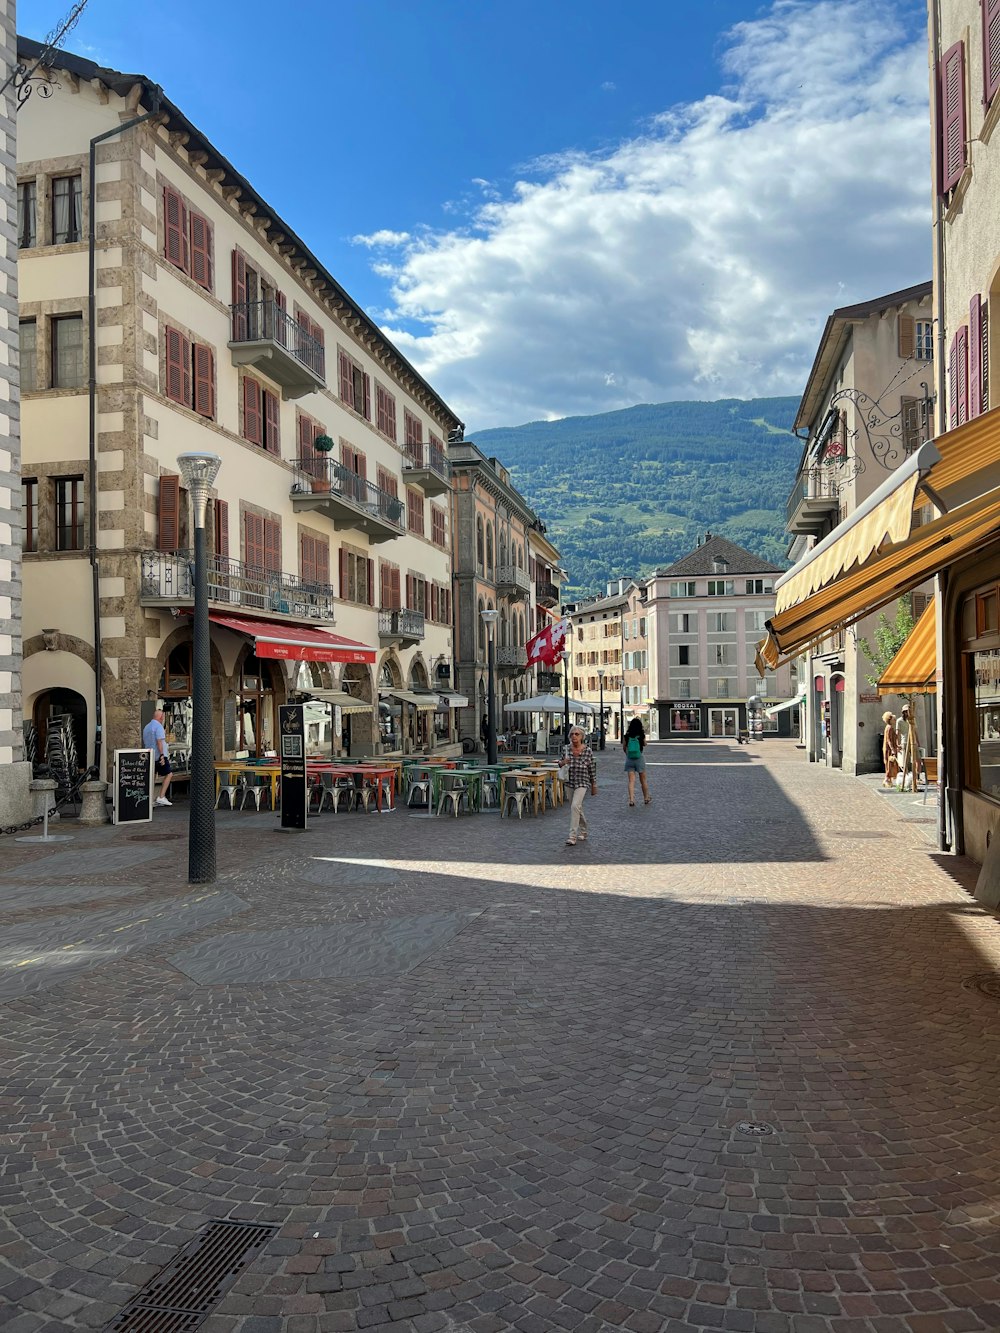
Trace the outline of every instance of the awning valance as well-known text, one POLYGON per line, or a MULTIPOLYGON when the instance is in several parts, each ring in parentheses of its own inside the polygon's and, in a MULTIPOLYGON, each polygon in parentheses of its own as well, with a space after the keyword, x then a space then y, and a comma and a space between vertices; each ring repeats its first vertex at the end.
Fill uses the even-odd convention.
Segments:
POLYGON ((325 704, 337 706, 345 713, 371 713, 373 708, 371 703, 363 701, 343 690, 333 690, 315 689, 308 692, 309 699, 325 704))
POLYGON ((774 705, 766 707, 763 711, 768 717, 773 716, 780 712, 799 706, 805 702, 805 698, 804 694, 799 694, 793 698, 786 700, 774 705))
POLYGON ((913 629, 880 678, 877 686, 879 694, 893 694, 936 693, 936 600, 932 599, 918 620, 913 629))
POLYGON ((399 689, 391 689, 380 692, 382 697, 390 698, 402 703, 410 704, 419 711, 435 711, 437 707, 437 695, 421 693, 399 689))
POLYGON ((332 633, 292 622, 266 622, 210 611, 209 618, 215 624, 254 639, 257 658, 306 661, 374 664, 376 656, 375 650, 363 644, 332 633))
POLYGON ((466 707, 470 704, 468 697, 458 693, 449 691, 437 691, 438 709, 449 709, 466 707))

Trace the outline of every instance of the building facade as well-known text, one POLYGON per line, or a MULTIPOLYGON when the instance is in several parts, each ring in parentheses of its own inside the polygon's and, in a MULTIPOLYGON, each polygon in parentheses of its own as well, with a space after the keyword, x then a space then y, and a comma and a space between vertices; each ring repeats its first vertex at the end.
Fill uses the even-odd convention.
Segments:
POLYGON ((609 582, 605 596, 569 607, 572 618, 571 690, 574 697, 592 705, 598 712, 603 701, 605 738, 619 741, 633 718, 639 718, 648 736, 656 736, 656 718, 650 709, 649 664, 645 584, 627 578, 609 582))
MULTIPOLYGON (((526 642, 539 616, 538 587, 539 558, 550 576, 557 571, 557 552, 545 537, 537 516, 511 482, 507 469, 495 458, 488 458, 470 441, 456 439, 449 443, 448 454, 453 483, 453 555, 455 590, 456 688, 468 702, 458 713, 460 737, 470 743, 481 743, 487 713, 489 632, 481 612, 496 610, 499 614, 494 630, 495 682, 498 733, 507 729, 506 704, 529 697, 537 685, 535 669, 528 670, 526 642)), ((550 591, 559 584, 551 577, 542 581, 542 603, 554 603, 550 591)))
MULTIPOLYGON (((795 429, 805 440, 796 479, 786 507, 790 559, 796 562, 860 507, 897 467, 933 434, 934 332, 931 282, 834 310, 828 318, 796 416, 795 429)), ((879 618, 877 613, 863 617, 850 627, 838 627, 801 660, 799 674, 805 687, 803 739, 810 759, 854 774, 878 770, 882 767, 880 717, 887 705, 869 678, 874 670, 859 641, 871 641, 879 618)), ((918 616, 934 593, 931 585, 906 595, 918 616)), ((928 709, 919 731, 928 744, 933 745, 933 709, 928 709)), ((888 706, 898 713, 903 700, 889 699, 888 706)))
POLYGON ((216 755, 273 749, 276 706, 300 690, 332 691, 332 747, 353 754, 453 739, 452 718, 432 687, 448 685, 452 653, 451 505, 445 439, 462 424, 253 187, 151 82, 60 53, 54 60, 52 97, 31 100, 22 113, 17 175, 20 224, 20 342, 23 391, 24 699, 40 743, 52 717, 71 715, 79 753, 106 767, 111 750, 138 745, 143 715, 157 697, 165 699, 172 746, 184 752, 190 724, 193 523, 177 460, 187 450, 211 451, 223 460, 209 508, 207 531, 216 755), (92 227, 94 281, 87 280, 92 227))
MULTIPOLYGON (((768 708, 796 697, 796 676, 792 663, 760 676, 755 663, 756 645, 774 606, 774 583, 781 570, 722 537, 708 533, 695 550, 646 581, 647 635, 651 665, 649 685, 660 740, 732 738, 747 728, 747 699, 757 695, 768 708)), ((764 720, 765 730, 784 735, 792 734, 789 709, 764 720)))

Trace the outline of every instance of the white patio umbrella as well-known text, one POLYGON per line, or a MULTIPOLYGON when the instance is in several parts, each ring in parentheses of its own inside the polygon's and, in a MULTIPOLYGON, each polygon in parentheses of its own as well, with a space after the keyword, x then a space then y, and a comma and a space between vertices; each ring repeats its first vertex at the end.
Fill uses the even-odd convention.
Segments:
MULTIPOLYGON (((504 711, 512 713, 534 713, 563 714, 566 703, 562 695, 548 693, 508 703, 504 707, 504 711)), ((569 701, 569 712, 591 714, 596 711, 593 705, 583 701, 576 700, 571 697, 569 701)))

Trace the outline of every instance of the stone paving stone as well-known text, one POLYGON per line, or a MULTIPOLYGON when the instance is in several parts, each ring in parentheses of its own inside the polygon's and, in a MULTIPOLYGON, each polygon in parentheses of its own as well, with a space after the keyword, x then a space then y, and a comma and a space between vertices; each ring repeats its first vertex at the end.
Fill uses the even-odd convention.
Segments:
MULTIPOLYGON (((274 816, 219 812, 219 894, 230 912, 189 912, 185 843, 123 846, 121 829, 93 830, 70 858, 16 844, 4 861, 1 910, 15 886, 35 886, 17 897, 13 963, 87 939, 88 967, 8 998, 0 1040, 0 1296, 26 1331, 101 1328, 179 1248, 217 1217, 274 1223, 280 1229, 204 1324, 205 1333, 352 1333, 359 1328, 674 1333, 952 1333, 1000 1328, 1000 1152, 992 1126, 1000 1032, 998 1002, 963 982, 1000 969, 1000 924, 969 898, 973 867, 932 853, 923 832, 866 784, 806 763, 789 742, 650 745, 646 755, 654 805, 628 809, 618 753, 605 753, 587 842, 565 849, 566 813, 524 819, 325 815, 298 838, 274 838, 274 816), (362 974, 377 947, 397 960, 389 975, 362 974), (88 877, 67 913, 53 895, 88 877), (128 892, 135 899, 119 911, 100 899, 128 892), (741 1132, 744 1120, 772 1126, 769 1136, 741 1132)), ((157 829, 185 831, 187 811, 158 812, 157 829)))
POLYGON ((7 913, 28 911, 41 907, 52 907, 78 903, 86 903, 94 900, 143 894, 145 890, 144 886, 135 884, 68 885, 35 883, 8 884, 0 882, 0 911, 7 913))

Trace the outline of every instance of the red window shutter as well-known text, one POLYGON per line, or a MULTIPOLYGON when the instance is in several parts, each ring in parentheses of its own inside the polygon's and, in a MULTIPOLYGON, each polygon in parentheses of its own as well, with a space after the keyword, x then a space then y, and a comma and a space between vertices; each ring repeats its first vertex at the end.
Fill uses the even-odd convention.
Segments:
POLYGON ((339 551, 339 571, 340 593, 341 598, 346 600, 348 593, 348 553, 342 546, 339 551))
POLYGON ((364 561, 367 568, 367 604, 370 606, 374 605, 374 561, 370 559, 364 561))
POLYGON ((164 254, 169 261, 187 273, 189 263, 187 210, 179 193, 170 187, 164 186, 164 231, 165 237, 164 254))
POLYGON ((263 523, 264 529, 264 568, 270 572, 279 572, 281 568, 281 529, 280 522, 266 518, 263 523))
POLYGON ((312 537, 302 533, 300 537, 300 574, 304 583, 315 583, 315 542, 312 537))
POLYGON ((194 366, 194 409, 206 418, 215 418, 215 387, 214 358, 211 348, 201 344, 194 344, 193 362, 194 366))
POLYGON ((412 609, 414 605, 413 587, 414 581, 413 576, 407 574, 406 579, 406 609, 412 609))
POLYGON ((261 408, 261 392, 260 385, 248 375, 243 382, 243 400, 244 410, 243 437, 250 442, 259 445, 263 444, 263 438, 261 408))
POLYGON ((355 406, 352 367, 350 360, 346 353, 340 351, 338 356, 339 374, 339 396, 344 403, 352 408, 355 406))
POLYGON ((391 572, 388 566, 384 562, 380 562, 380 605, 384 610, 390 606, 389 598, 391 587, 391 572))
POLYGON ((436 621, 438 618, 438 586, 432 583, 430 591, 430 619, 436 621))
POLYGON ((964 326, 958 330, 956 337, 956 364, 958 380, 958 425, 964 424, 968 419, 968 389, 969 385, 968 342, 968 328, 964 326))
POLYGON ((215 554, 220 557, 227 558, 229 554, 228 503, 218 498, 215 502, 215 554))
POLYGON ((939 69, 938 116, 939 140, 939 192, 944 193, 954 187, 960 179, 966 164, 966 128, 964 44, 959 40, 942 56, 939 69))
POLYGON ((969 341, 968 353, 969 361, 968 379, 969 383, 969 402, 968 419, 976 418, 983 411, 982 338, 981 295, 975 294, 970 304, 969 341))
POLYGON ((258 570, 263 569, 264 553, 264 521, 262 517, 252 513, 245 513, 244 518, 244 526, 245 564, 258 570))
POLYGON ((401 599, 401 584, 400 569, 397 567, 392 570, 391 587, 391 606, 395 609, 401 609, 402 604, 401 599))
POLYGON ((176 551, 179 543, 179 526, 180 496, 179 477, 175 475, 160 476, 158 495, 158 549, 165 551, 176 551))
POLYGON ((366 420, 371 420, 371 383, 369 374, 365 373, 363 376, 363 403, 362 414, 366 420))
POLYGON ((314 552, 316 582, 329 586, 330 578, 329 545, 327 541, 321 538, 316 538, 314 552))
POLYGON ((249 323, 246 306, 247 292, 246 263, 244 257, 239 251, 234 249, 232 253, 232 287, 233 319, 233 341, 243 341, 247 339, 249 323))
POLYGON ((190 212, 190 274, 194 281, 211 292, 213 284, 212 261, 212 229, 210 223, 200 214, 190 212))
POLYGON ((268 390, 263 390, 264 426, 264 443, 267 450, 276 454, 280 453, 280 401, 277 396, 268 390))
POLYGON ((1000 0, 981 0, 983 35, 984 103, 989 103, 1000 85, 1000 0))
POLYGON ((168 326, 165 330, 166 344, 166 396, 173 400, 186 406, 191 406, 191 361, 190 342, 180 332, 168 326))

